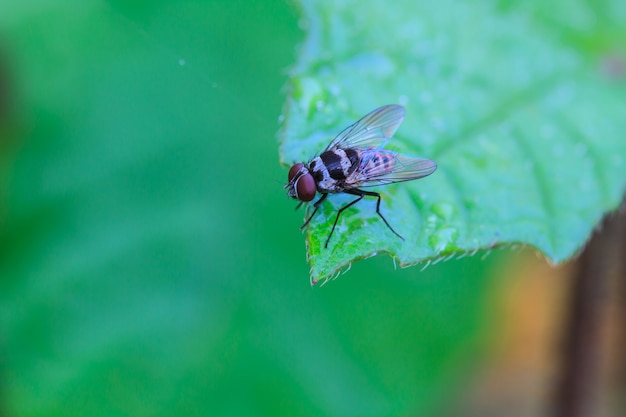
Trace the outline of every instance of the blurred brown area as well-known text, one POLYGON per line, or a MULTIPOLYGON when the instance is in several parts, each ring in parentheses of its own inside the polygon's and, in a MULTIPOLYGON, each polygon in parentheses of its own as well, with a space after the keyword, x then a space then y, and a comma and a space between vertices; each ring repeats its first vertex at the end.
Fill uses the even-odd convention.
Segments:
POLYGON ((626 330, 624 326, 626 315, 626 271, 624 267, 626 256, 626 214, 624 208, 619 212, 608 216, 579 256, 564 265, 553 267, 532 249, 526 249, 503 265, 497 273, 504 278, 488 309, 490 314, 496 315, 498 324, 490 335, 490 346, 486 357, 480 361, 483 367, 469 383, 456 415, 526 417, 548 416, 567 417, 614 417, 626 415, 626 359, 624 351, 626 344, 626 330))
POLYGON ((558 362, 556 349, 566 312, 565 304, 572 268, 571 264, 553 268, 532 249, 526 249, 502 265, 496 274, 502 277, 502 283, 488 309, 496 318, 497 325, 489 336, 491 346, 482 361, 484 368, 476 373, 476 378, 471 382, 460 410, 464 416, 506 416, 513 417, 546 415, 545 408, 550 399, 558 373, 558 362))
POLYGON ((572 276, 573 281, 569 299, 569 314, 564 326, 565 333, 562 346, 561 373, 555 398, 554 409, 554 416, 574 417, 623 415, 624 373, 623 343, 625 335, 623 326, 624 310, 624 279, 626 272, 624 257, 626 253, 626 227, 625 214, 623 210, 606 217, 575 264, 576 268, 572 276))

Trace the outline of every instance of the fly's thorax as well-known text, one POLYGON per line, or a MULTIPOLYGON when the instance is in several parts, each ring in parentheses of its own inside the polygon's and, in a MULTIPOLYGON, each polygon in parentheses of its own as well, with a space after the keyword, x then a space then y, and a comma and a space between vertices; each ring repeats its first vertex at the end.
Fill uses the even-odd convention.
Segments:
POLYGON ((359 166, 360 160, 360 156, 359 151, 352 149, 337 149, 326 151, 319 156, 313 159, 309 164, 310 171, 317 184, 319 190, 323 192, 334 192, 341 191, 346 180, 355 170, 359 166))

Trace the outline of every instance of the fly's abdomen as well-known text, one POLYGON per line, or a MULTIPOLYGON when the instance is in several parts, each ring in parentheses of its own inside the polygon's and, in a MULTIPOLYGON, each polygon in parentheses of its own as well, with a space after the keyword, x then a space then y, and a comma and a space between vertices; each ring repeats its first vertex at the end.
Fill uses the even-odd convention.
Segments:
POLYGON ((376 150, 378 151, 365 152, 361 163, 362 168, 367 171, 371 171, 375 172, 379 175, 382 173, 391 172, 395 165, 396 161, 395 157, 396 153, 391 151, 381 150, 376 150))

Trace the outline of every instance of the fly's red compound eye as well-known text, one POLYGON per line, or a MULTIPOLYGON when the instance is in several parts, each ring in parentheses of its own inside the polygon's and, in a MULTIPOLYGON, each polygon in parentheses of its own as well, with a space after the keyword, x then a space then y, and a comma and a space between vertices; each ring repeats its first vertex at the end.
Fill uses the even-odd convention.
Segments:
POLYGON ((316 184, 312 176, 313 175, 307 174, 301 176, 296 182, 295 186, 297 199, 306 202, 311 201, 315 197, 316 191, 316 184))
POLYGON ((302 168, 304 165, 301 163, 295 163, 290 169, 288 175, 288 181, 292 181, 292 180, 302 168))

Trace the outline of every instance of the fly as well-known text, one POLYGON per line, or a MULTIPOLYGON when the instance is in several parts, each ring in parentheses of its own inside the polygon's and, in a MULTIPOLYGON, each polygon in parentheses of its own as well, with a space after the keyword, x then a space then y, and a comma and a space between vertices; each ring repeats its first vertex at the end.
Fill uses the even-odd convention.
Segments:
POLYGON ((312 201, 319 191, 321 197, 313 203, 314 211, 302 225, 301 229, 307 226, 329 194, 344 193, 358 197, 338 210, 334 223, 325 243, 326 249, 341 214, 366 196, 377 197, 376 212, 391 231, 404 241, 403 237, 394 230, 380 211, 381 197, 378 192, 364 190, 360 188, 413 180, 422 178, 431 174, 436 170, 437 164, 429 159, 410 157, 382 148, 393 135, 405 117, 405 109, 399 105, 387 105, 376 109, 345 129, 330 142, 323 152, 306 163, 296 163, 290 168, 286 187, 288 196, 301 201, 296 208, 306 202, 312 201))

